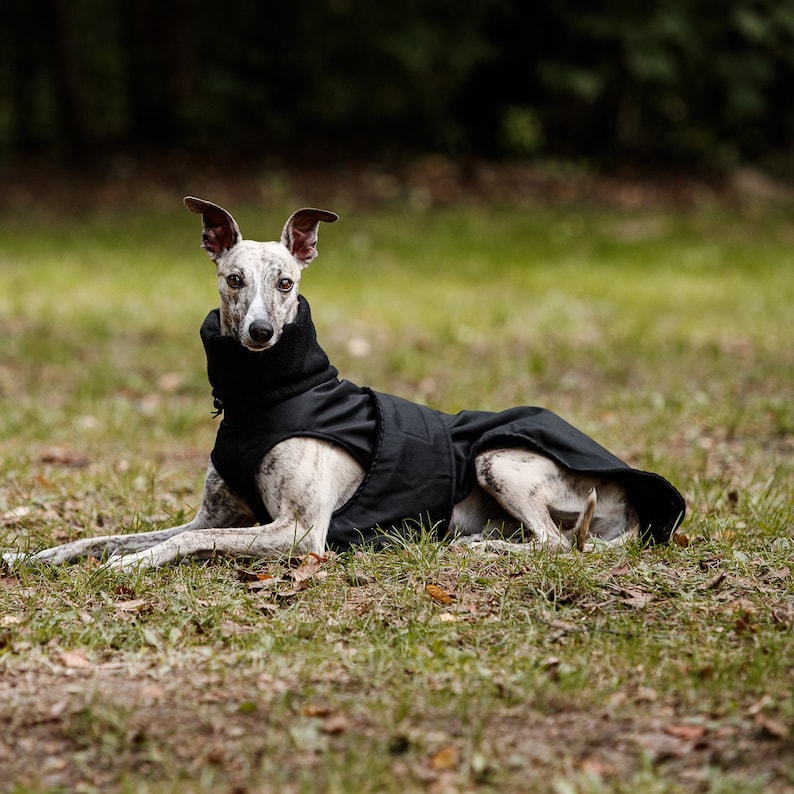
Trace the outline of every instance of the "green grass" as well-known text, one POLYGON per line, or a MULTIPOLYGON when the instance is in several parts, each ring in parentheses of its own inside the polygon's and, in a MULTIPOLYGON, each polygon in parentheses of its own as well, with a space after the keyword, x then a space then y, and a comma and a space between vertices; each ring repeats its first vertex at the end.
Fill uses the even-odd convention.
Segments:
MULTIPOLYGON (((678 485, 689 503, 685 546, 523 557, 476 554, 422 540, 377 553, 365 550, 331 559, 299 590, 289 564, 222 561, 119 575, 86 563, 56 570, 33 568, 0 578, 0 787, 5 791, 291 791, 784 792, 794 788, 793 600, 794 387, 794 221, 775 207, 617 211, 463 206, 436 211, 356 210, 320 232, 320 256, 303 277, 322 344, 345 377, 446 409, 538 404, 556 411, 637 466, 659 471, 678 485), (272 575, 271 586, 252 588, 246 571, 272 575), (428 584, 450 595, 449 604, 433 599, 428 584)), ((36 548, 80 536, 157 527, 185 520, 196 506, 215 427, 197 326, 216 301, 213 267, 198 247, 199 227, 174 196, 173 210, 135 208, 88 217, 8 215, 0 231, 0 546, 36 548)), ((249 206, 231 207, 247 237, 273 238, 289 210, 249 206)))

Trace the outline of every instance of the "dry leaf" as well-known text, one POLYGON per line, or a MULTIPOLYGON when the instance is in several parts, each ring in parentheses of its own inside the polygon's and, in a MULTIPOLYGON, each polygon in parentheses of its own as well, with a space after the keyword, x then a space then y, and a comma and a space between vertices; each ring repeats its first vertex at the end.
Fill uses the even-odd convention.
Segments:
POLYGON ((66 447, 55 446, 46 450, 41 454, 39 459, 41 463, 71 467, 76 468, 83 468, 89 464, 90 460, 87 456, 78 454, 66 447))
POLYGON ((581 771, 586 774, 593 777, 602 778, 608 775, 614 775, 616 771, 613 765, 594 756, 590 756, 582 760, 580 767, 581 771))
POLYGON ((715 587, 725 578, 726 574, 724 570, 720 571, 710 579, 706 582, 702 584, 697 587, 698 590, 706 590, 711 589, 715 587))
POLYGON ((679 547, 686 548, 690 545, 690 541, 689 536, 683 533, 679 532, 674 532, 671 538, 672 542, 679 547))
POLYGON ((692 751, 691 746, 682 744, 681 740, 666 733, 662 732, 650 732, 636 737, 637 743, 652 754, 655 762, 657 763, 670 758, 681 757, 692 751))
POLYGON ((773 699, 769 694, 765 694, 762 698, 748 707, 747 712, 749 716, 755 716, 774 703, 773 699))
POLYGON ((656 690, 650 687, 639 687, 636 692, 635 697, 635 701, 638 703, 650 703, 658 701, 658 694, 656 690))
POLYGON ((247 582, 265 581, 273 578, 272 574, 264 572, 260 572, 237 568, 237 576, 240 581, 247 582))
POLYGON ((576 625, 555 619, 547 619, 548 625, 558 631, 566 633, 575 633, 586 630, 576 625))
POLYGON ((734 628, 736 634, 753 633, 757 630, 754 624, 755 611, 743 610, 735 617, 734 628))
POLYGON ((327 734, 331 735, 335 735, 343 733, 349 729, 349 723, 346 717, 342 714, 330 714, 322 725, 322 731, 327 734))
POLYGON ((328 706, 313 704, 308 704, 302 708, 302 715, 308 717, 327 717, 333 712, 328 706))
POLYGON ((623 597, 622 602, 633 607, 640 609, 644 608, 654 600, 654 595, 646 592, 633 589, 627 589, 625 588, 621 590, 623 597))
POLYGON ((62 651, 59 655, 61 663, 66 667, 72 669, 77 669, 91 667, 92 663, 88 659, 85 651, 81 649, 62 651))
POLYGON ((314 553, 309 553, 303 557, 298 567, 293 570, 292 575, 294 581, 297 589, 303 589, 311 579, 316 577, 320 571, 323 564, 327 559, 320 556, 314 553))
POLYGON ((444 622, 452 623, 453 622, 459 622, 461 618, 457 615, 453 613, 447 612, 441 612, 436 616, 439 621, 444 622))
POLYGON ((117 611, 122 612, 138 612, 143 610, 147 603, 144 598, 122 601, 117 601, 114 605, 117 611))
POLYGON ((454 601, 453 597, 439 586, 432 584, 427 584, 424 591, 434 600, 440 603, 449 605, 453 603, 454 601))
POLYGON ((789 729, 783 722, 759 713, 755 715, 754 722, 758 727, 773 737, 780 739, 786 739, 789 735, 789 729))
POLYGON ((19 507, 13 508, 0 515, 0 523, 7 525, 11 525, 16 523, 27 517, 31 514, 32 510, 29 506, 20 506, 19 507))
POLYGON ((458 752, 456 748, 452 746, 448 746, 435 753, 431 760, 431 765, 434 770, 442 771, 451 769, 457 765, 458 759, 458 752))
POLYGON ((664 732, 669 735, 687 741, 696 741, 706 735, 707 731, 704 725, 690 724, 684 724, 668 725, 663 728, 664 732))
POLYGON ((251 591, 263 590, 271 588, 285 581, 282 577, 278 577, 269 575, 261 575, 261 578, 248 582, 247 589, 251 591))

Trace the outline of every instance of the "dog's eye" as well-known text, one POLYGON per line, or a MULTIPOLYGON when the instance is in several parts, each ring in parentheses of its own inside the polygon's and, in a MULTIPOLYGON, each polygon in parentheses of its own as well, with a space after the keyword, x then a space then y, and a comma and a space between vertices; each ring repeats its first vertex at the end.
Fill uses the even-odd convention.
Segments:
POLYGON ((226 279, 229 286, 234 289, 238 289, 242 287, 244 283, 242 277, 238 274, 234 273, 229 275, 226 279))
POLYGON ((284 292, 288 292, 294 287, 294 283, 291 279, 284 277, 286 278, 281 278, 278 282, 277 287, 280 291, 284 292))

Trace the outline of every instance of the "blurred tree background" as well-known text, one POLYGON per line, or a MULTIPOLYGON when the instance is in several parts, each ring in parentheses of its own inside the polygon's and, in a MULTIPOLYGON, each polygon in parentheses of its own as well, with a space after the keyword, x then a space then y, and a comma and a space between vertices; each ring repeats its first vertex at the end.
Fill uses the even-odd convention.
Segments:
POLYGON ((382 4, 368 0, 239 0, 226 3, 204 0, 27 0, 5 5, 0 54, 0 155, 6 163, 23 156, 55 158, 80 166, 117 152, 200 157, 274 157, 322 162, 339 159, 402 158, 435 153, 457 158, 583 158, 603 165, 629 163, 724 169, 749 161, 790 176, 794 159, 794 0, 669 0, 641 3, 624 0, 410 0, 382 4))

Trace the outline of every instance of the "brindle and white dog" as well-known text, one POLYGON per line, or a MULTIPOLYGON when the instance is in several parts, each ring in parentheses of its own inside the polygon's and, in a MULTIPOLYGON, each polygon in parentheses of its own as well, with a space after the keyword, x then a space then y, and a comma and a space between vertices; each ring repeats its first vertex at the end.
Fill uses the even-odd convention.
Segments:
MULTIPOLYGON (((33 559, 57 565, 90 555, 107 557, 106 566, 117 569, 168 564, 183 558, 205 558, 220 554, 257 558, 325 551, 334 517, 343 513, 369 477, 365 460, 311 428, 280 440, 259 458, 251 481, 256 494, 249 498, 227 482, 211 459, 202 500, 195 518, 187 524, 157 531, 82 539, 33 554, 5 553, 7 563, 33 559)), ((584 547, 587 536, 611 545, 623 544, 648 527, 641 528, 637 510, 628 495, 637 491, 619 468, 656 479, 652 486, 662 489, 668 515, 659 520, 668 535, 683 516, 683 503, 674 488, 657 475, 637 472, 616 459, 617 473, 573 471, 530 445, 500 446, 479 450, 470 463, 471 475, 467 492, 458 492, 451 514, 443 517, 443 536, 492 548, 529 550, 540 547, 584 547), (494 526, 506 530, 500 540, 488 536, 494 526), (512 530, 522 531, 525 542, 510 542, 512 530)), ((230 342, 252 361, 276 351, 300 315, 299 286, 303 270, 315 259, 319 222, 336 222, 336 214, 318 209, 300 209, 287 220, 278 243, 244 240, 233 217, 220 206, 189 196, 184 201, 189 210, 203 217, 202 245, 216 265, 220 298, 218 337, 230 342)), ((257 422, 256 404, 249 415, 257 422)), ((291 356, 284 348, 281 359, 291 356)))

